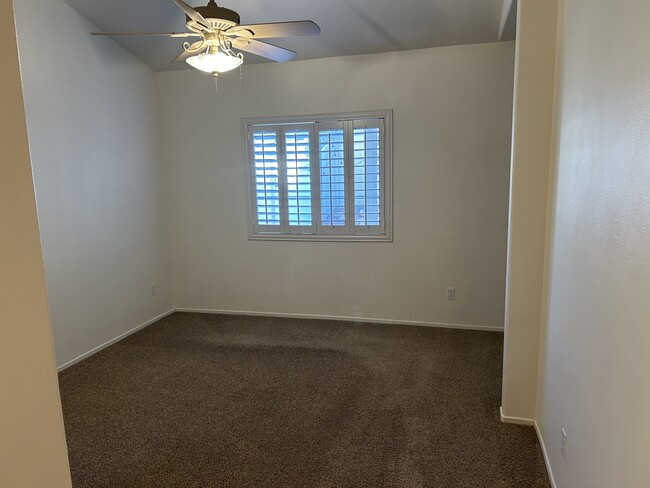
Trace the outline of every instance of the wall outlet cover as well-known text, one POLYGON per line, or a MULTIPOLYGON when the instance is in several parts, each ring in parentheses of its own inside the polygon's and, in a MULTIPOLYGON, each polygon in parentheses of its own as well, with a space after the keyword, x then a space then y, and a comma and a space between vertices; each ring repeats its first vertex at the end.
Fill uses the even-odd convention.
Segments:
POLYGON ((448 288, 447 289, 447 300, 455 300, 455 287, 450 287, 448 288))

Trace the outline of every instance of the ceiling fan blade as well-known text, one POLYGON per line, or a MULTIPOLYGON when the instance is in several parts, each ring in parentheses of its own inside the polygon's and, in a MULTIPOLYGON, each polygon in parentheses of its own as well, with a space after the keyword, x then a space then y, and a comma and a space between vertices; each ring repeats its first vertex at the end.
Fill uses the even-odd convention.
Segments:
POLYGON ((319 26, 311 20, 304 20, 302 21, 297 21, 257 24, 251 25, 243 25, 235 26, 227 30, 225 34, 229 36, 234 35, 248 39, 261 38, 274 38, 300 36, 319 35, 321 31, 319 26))
POLYGON ((91 32, 91 35, 95 35, 98 36, 102 35, 109 36, 157 36, 177 38, 196 37, 201 37, 201 34, 196 33, 176 32, 91 32))
POLYGON ((173 63, 185 61, 190 57, 198 54, 202 51, 201 46, 205 41, 197 41, 191 45, 173 61, 173 63))
POLYGON ((254 54, 279 62, 283 62, 291 60, 297 54, 293 51, 289 50, 263 42, 252 39, 236 38, 231 41, 233 47, 239 50, 254 54))
POLYGON ((209 23, 200 13, 195 10, 190 6, 181 0, 173 0, 177 5, 187 16, 198 24, 205 29, 211 31, 212 27, 209 23))

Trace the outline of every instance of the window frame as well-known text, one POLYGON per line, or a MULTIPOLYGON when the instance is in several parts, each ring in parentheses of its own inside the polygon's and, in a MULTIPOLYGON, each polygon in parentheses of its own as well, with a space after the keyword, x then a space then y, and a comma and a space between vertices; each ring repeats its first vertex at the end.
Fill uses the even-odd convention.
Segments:
MULTIPOLYGON (((242 118, 242 126, 246 187, 248 240, 297 241, 359 241, 392 242, 392 188, 393 180, 392 109, 376 111, 254 118, 242 118), (273 229, 258 225, 255 206, 256 194, 253 178, 255 173, 254 160, 251 149, 252 128, 262 126, 276 129, 277 143, 282 145, 277 152, 284 154, 285 134, 288 126, 292 125, 304 129, 306 125, 311 125, 310 156, 310 168, 312 195, 312 221, 313 233, 291 233, 285 215, 281 212, 281 225, 273 229), (355 226, 352 209, 354 205, 354 131, 356 123, 383 119, 383 124, 379 124, 380 136, 380 215, 379 233, 375 233, 364 226, 355 226), (339 122, 344 129, 345 145, 346 225, 340 227, 347 232, 341 235, 331 226, 321 226, 319 124, 330 127, 339 122)), ((283 182, 279 186, 281 209, 286 205, 283 187, 287 184, 283 182)), ((278 156, 278 168, 280 175, 286 170, 286 163, 278 156)))

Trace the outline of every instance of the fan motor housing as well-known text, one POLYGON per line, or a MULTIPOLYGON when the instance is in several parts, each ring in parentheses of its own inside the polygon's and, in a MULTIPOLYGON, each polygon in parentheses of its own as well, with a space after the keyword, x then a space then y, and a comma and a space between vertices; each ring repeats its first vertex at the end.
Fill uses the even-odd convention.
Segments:
MULTIPOLYGON (((227 8, 217 6, 211 2, 208 6, 197 7, 193 8, 202 15, 206 20, 217 19, 233 22, 238 25, 240 22, 240 17, 238 13, 227 8)), ((186 22, 193 22, 190 18, 186 16, 186 22)))

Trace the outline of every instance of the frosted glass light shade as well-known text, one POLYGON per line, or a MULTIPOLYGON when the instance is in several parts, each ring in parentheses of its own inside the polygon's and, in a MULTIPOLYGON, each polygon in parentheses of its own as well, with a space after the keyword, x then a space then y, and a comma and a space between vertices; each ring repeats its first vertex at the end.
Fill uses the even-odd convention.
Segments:
POLYGON ((243 60, 241 57, 231 56, 218 51, 217 53, 204 53, 190 57, 186 60, 188 64, 199 70, 210 73, 221 73, 229 71, 238 67, 242 64, 243 60))

